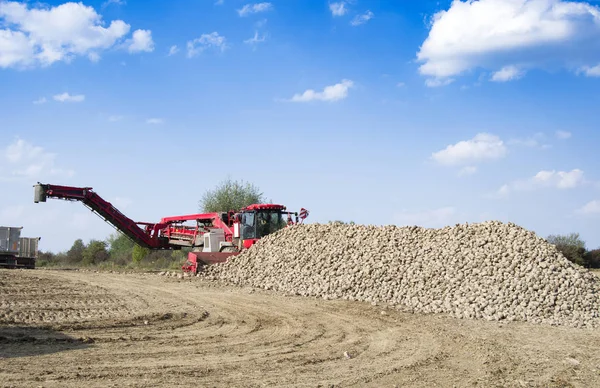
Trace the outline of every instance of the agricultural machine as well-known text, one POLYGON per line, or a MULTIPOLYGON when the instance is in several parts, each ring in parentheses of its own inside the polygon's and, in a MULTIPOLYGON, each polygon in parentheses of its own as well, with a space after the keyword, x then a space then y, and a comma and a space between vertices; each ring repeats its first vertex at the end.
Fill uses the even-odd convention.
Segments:
POLYGON ((181 267, 184 272, 196 274, 201 266, 225 262, 230 257, 236 255, 249 248, 260 239, 285 227, 301 223, 310 214, 303 207, 300 212, 288 212, 285 206, 276 204, 254 204, 241 209, 219 212, 167 217, 163 218, 157 223, 135 222, 123 214, 110 203, 103 199, 90 187, 72 187, 38 183, 34 188, 34 203, 45 202, 47 198, 51 198, 82 202, 87 207, 139 245, 152 250, 179 250, 184 247, 191 248, 186 263, 181 267))

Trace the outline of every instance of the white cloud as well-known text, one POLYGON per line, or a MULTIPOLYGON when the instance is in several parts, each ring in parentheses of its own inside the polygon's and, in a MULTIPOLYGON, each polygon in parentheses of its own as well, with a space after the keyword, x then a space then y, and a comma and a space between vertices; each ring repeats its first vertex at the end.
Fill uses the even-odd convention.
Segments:
POLYGON ((127 43, 129 53, 151 52, 154 50, 154 44, 150 30, 143 30, 139 29, 133 32, 132 38, 127 43))
POLYGON ((316 100, 321 101, 337 101, 343 99, 347 97, 349 88, 353 87, 354 83, 350 80, 345 79, 340 82, 334 85, 328 86, 325 87, 322 92, 317 92, 312 89, 307 89, 304 93, 300 94, 295 94, 291 99, 292 102, 307 102, 316 100))
POLYGON ((213 4, 216 5, 222 5, 224 4, 224 0, 218 0, 213 4))
POLYGON ((459 171, 458 175, 461 176, 466 176, 475 174, 477 171, 478 170, 476 166, 465 166, 459 171))
MULTIPOLYGON (((81 3, 68 2, 57 6, 39 6, 30 9, 28 4, 11 1, 0 1, 0 25, 5 28, 0 30, 0 67, 5 68, 11 67, 24 69, 50 65, 58 61, 71 62, 76 56, 86 56, 93 61, 99 58, 99 52, 115 46, 130 32, 130 26, 121 20, 114 20, 107 24, 92 6, 86 6, 81 3)), ((139 42, 140 32, 136 39, 134 35, 134 41, 139 42)))
POLYGON ((516 66, 510 65, 504 67, 500 70, 496 72, 492 75, 491 80, 495 82, 505 82, 521 78, 525 73, 516 66))
POLYGON ((0 180, 11 180, 23 178, 44 180, 44 177, 53 176, 64 176, 69 177, 74 175, 73 171, 60 168, 55 165, 56 155, 48 152, 43 148, 39 146, 35 146, 21 139, 17 139, 0 152, 0 171, 7 171, 9 175, 0 176, 0 180))
POLYGON ((194 57, 209 48, 214 48, 218 49, 222 52, 227 48, 226 41, 226 37, 220 36, 217 32, 213 32, 209 34, 203 34, 198 38, 187 42, 187 54, 188 58, 194 57))
POLYGON ((265 17, 264 19, 257 21, 254 24, 255 28, 261 28, 265 26, 267 22, 267 20, 265 17))
POLYGON ((455 223, 454 221, 458 218, 457 209, 453 207, 445 207, 437 209, 413 212, 405 211, 395 214, 396 224, 400 226, 418 226, 432 228, 441 228, 455 223))
POLYGON ((346 7, 345 8, 346 4, 344 1, 340 1, 340 2, 329 3, 329 8, 333 16, 341 16, 345 15, 348 11, 346 7))
POLYGON ((169 50, 168 56, 170 56, 174 55, 179 52, 179 49, 177 45, 172 45, 169 50))
POLYGON ((353 26, 358 26, 364 24, 373 18, 374 16, 373 12, 369 10, 364 13, 365 14, 355 16, 355 18, 349 23, 353 26))
POLYGON ((267 2, 260 2, 262 3, 248 4, 244 5, 241 9, 237 10, 239 16, 243 17, 248 15, 251 14, 269 11, 273 8, 271 3, 267 2))
POLYGON ((111 5, 121 6, 126 4, 126 1, 124 0, 107 0, 102 4, 102 8, 105 8, 111 5))
POLYGON ((403 82, 399 82, 395 85, 398 87, 404 87, 405 85, 405 83, 403 82))
POLYGON ((600 61, 600 8, 585 2, 554 0, 494 0, 464 1, 454 0, 448 10, 438 12, 433 17, 429 34, 417 53, 417 58, 422 64, 419 69, 422 75, 441 78, 452 77, 480 68, 494 71, 497 81, 512 79, 528 68, 565 67, 572 70, 580 69, 600 61))
POLYGON ((33 42, 31 42, 25 34, 19 31, 12 31, 8 29, 0 30, 0 67, 5 68, 19 65, 21 66, 30 65, 35 60, 35 46, 33 42))
POLYGON ((432 88, 444 86, 451 84, 455 80, 451 78, 430 78, 425 81, 426 86, 432 88))
POLYGON ((112 122, 116 122, 122 120, 124 117, 120 115, 112 115, 108 117, 108 121, 112 122))
POLYGON ((47 101, 48 100, 44 97, 42 97, 38 99, 32 102, 34 103, 32 104, 37 104, 35 105, 41 104, 45 104, 47 101))
POLYGON ((597 65, 592 67, 588 66, 582 66, 579 70, 579 71, 584 73, 586 76, 591 77, 600 77, 600 64, 597 65))
POLYGON ((81 102, 85 100, 85 95, 70 95, 69 93, 65 92, 65 93, 54 95, 53 98, 55 101, 64 102, 81 102))
POLYGON ((253 37, 243 41, 245 42, 243 43, 251 45, 255 47, 256 47, 257 44, 265 41, 266 40, 266 36, 264 35, 261 37, 260 38, 257 31, 255 31, 255 33, 253 37))
POLYGON ((506 155, 507 150, 503 141, 497 136, 486 133, 479 133, 473 139, 462 141, 452 145, 448 145, 445 149, 439 151, 432 154, 431 158, 442 165, 455 165, 478 162, 479 161, 500 159, 506 155))
POLYGON ((515 138, 508 140, 507 144, 511 145, 515 145, 533 148, 539 148, 546 149, 552 147, 545 142, 546 137, 543 133, 539 132, 531 136, 524 138, 515 138))
POLYGON ((148 124, 151 124, 156 125, 164 123, 164 120, 160 118, 150 118, 146 120, 147 125, 148 124))
POLYGON ((585 205, 576 211, 578 213, 584 215, 600 215, 600 200, 594 200, 589 202, 585 205))
POLYGON ((558 130, 555 134, 558 139, 565 140, 571 138, 572 136, 571 132, 558 130))
POLYGON ((497 191, 496 196, 499 197, 507 197, 511 192, 518 191, 529 191, 544 188, 551 188, 563 190, 576 188, 584 185, 586 182, 584 178, 584 172, 579 169, 574 169, 570 171, 543 170, 527 180, 518 180, 504 185, 497 191))
POLYGON ((584 174, 582 170, 576 169, 569 172, 551 170, 553 171, 539 171, 533 178, 533 182, 538 185, 553 187, 561 189, 568 189, 580 186, 584 181, 583 176, 584 174))
POLYGON ((101 58, 99 54, 95 52, 90 52, 88 55, 88 59, 92 62, 97 63, 101 58))

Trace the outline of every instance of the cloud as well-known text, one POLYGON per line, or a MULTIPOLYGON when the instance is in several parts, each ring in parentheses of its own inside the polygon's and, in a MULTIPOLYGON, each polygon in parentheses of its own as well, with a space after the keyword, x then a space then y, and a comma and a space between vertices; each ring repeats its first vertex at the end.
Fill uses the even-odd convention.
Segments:
POLYGON ((571 132, 558 130, 560 131, 556 131, 555 134, 558 139, 565 140, 571 138, 572 136, 571 132))
POLYGON ((264 35, 261 37, 260 38, 257 31, 255 31, 255 33, 253 37, 243 41, 245 42, 243 43, 251 45, 255 48, 257 44, 265 41, 266 40, 266 36, 264 35))
POLYGON ((502 158, 506 155, 507 151, 505 144, 499 137, 486 133, 479 133, 473 139, 462 141, 452 145, 448 145, 445 149, 439 151, 432 154, 431 158, 440 164, 445 165, 457 165, 477 162, 487 160, 494 160, 502 158))
POLYGON ((54 95, 53 98, 55 101, 62 102, 81 102, 85 100, 85 95, 70 95, 69 93, 65 92, 65 93, 54 95))
POLYGON ((417 226, 433 228, 439 228, 454 224, 453 220, 456 220, 458 215, 456 207, 444 207, 436 209, 421 211, 405 211, 395 214, 396 224, 400 226, 417 226))
POLYGON ((507 144, 527 147, 534 148, 539 148, 546 149, 552 147, 545 142, 546 137, 543 133, 539 132, 531 136, 524 138, 515 138, 508 140, 507 144))
POLYGON ((454 80, 455 79, 447 78, 430 78, 425 81, 426 86, 432 88, 444 86, 451 84, 454 80))
POLYGON ((53 176, 60 176, 69 177, 74 175, 74 171, 60 168, 55 165, 56 155, 48 152, 43 148, 39 146, 35 146, 27 141, 18 138, 2 150, 0 150, 0 171, 7 171, 9 175, 0 176, 0 180, 30 179, 44 180, 44 177, 53 176))
POLYGON ((576 211, 576 213, 584 215, 600 215, 600 200, 594 200, 589 202, 582 207, 576 211))
POLYGON ((551 170, 553 171, 540 171, 531 179, 537 185, 553 187, 561 189, 568 189, 578 187, 584 182, 583 177, 583 170, 575 169, 569 172, 551 170))
POLYGON ((254 23, 256 29, 257 28, 261 28, 265 26, 267 22, 267 19, 265 18, 261 19, 263 20, 259 20, 254 23))
MULTIPOLYGON (((0 68, 11 68, 28 69, 48 66, 61 61, 68 63, 78 56, 86 56, 93 61, 99 59, 99 52, 114 47, 118 47, 118 43, 130 32, 130 25, 121 20, 114 20, 109 23, 104 22, 101 16, 90 6, 86 6, 81 3, 68 2, 57 6, 39 6, 30 9, 28 4, 11 1, 0 1, 0 34, 0 68)), ((133 38, 137 44, 143 36, 139 33, 133 38)))
POLYGON ((226 41, 226 37, 220 36, 217 32, 213 32, 209 34, 203 34, 198 38, 187 42, 187 53, 188 59, 198 55, 207 49, 212 48, 218 49, 222 52, 227 48, 226 41))
POLYGON ((267 2, 260 2, 262 3, 248 4, 244 5, 241 9, 237 10, 239 16, 243 17, 252 14, 264 12, 271 10, 273 8, 271 3, 267 2))
POLYGON ((148 124, 151 124, 156 125, 164 123, 164 120, 160 118, 150 118, 146 120, 147 125, 148 124))
POLYGON ((48 100, 44 97, 42 97, 38 99, 33 101, 33 104, 37 104, 35 105, 41 104, 45 104, 47 101, 48 100))
POLYGON ((168 56, 170 56, 174 55, 179 52, 179 49, 177 45, 172 45, 169 50, 168 56))
POLYGON ((88 54, 88 58, 91 62, 95 63, 99 62, 100 58, 101 58, 99 54, 95 52, 91 52, 88 54))
POLYGON ((586 76, 591 77, 600 77, 600 64, 597 65, 592 67, 588 66, 582 66, 579 70, 579 72, 583 72, 586 76))
POLYGON ((404 87, 405 85, 405 83, 403 82, 399 82, 395 85, 398 87, 404 87))
POLYGON ((148 52, 152 52, 154 49, 154 44, 150 30, 143 30, 139 29, 133 32, 132 39, 127 41, 128 51, 131 53, 148 52))
POLYGON ((422 63, 418 71, 425 76, 441 78, 454 77, 476 69, 493 70, 496 82, 519 78, 526 69, 539 68, 565 67, 572 70, 587 69, 590 74, 595 72, 586 66, 600 62, 600 8, 584 2, 555 0, 494 0, 464 1, 454 0, 448 10, 440 11, 433 16, 429 34, 417 53, 417 60, 422 63))
POLYGON ((574 169, 570 171, 543 170, 527 180, 518 180, 502 186, 496 193, 496 197, 507 197, 511 192, 520 191, 529 191, 544 188, 551 188, 563 190, 576 188, 584 185, 586 182, 584 178, 584 172, 579 169, 574 169))
POLYGON ((124 0, 108 0, 104 2, 101 7, 104 9, 105 8, 111 5, 121 6, 126 5, 126 1, 124 0))
POLYGON ((213 4, 216 5, 222 5, 224 4, 224 0, 218 0, 213 4))
POLYGON ((122 120, 124 117, 120 115, 112 115, 108 117, 108 121, 112 122, 116 122, 122 120))
POLYGON ((364 24, 373 18, 374 16, 373 11, 372 13, 369 9, 367 12, 361 15, 358 15, 349 23, 353 26, 358 26, 364 24))
POLYGON ((478 170, 476 166, 465 166, 459 171, 458 175, 461 176, 466 176, 475 174, 477 171, 478 170))
POLYGON ((505 82, 521 78, 525 73, 516 66, 510 65, 504 67, 500 70, 496 72, 492 75, 491 80, 495 82, 505 82))
POLYGON ((346 7, 346 3, 343 1, 339 2, 330 3, 329 6, 330 11, 334 17, 337 16, 341 16, 345 15, 348 11, 346 7))
POLYGON ((348 91, 354 84, 352 80, 345 79, 340 82, 334 85, 328 86, 325 87, 322 92, 317 92, 312 89, 307 89, 304 93, 300 94, 295 94, 291 99, 292 102, 307 102, 316 100, 321 101, 328 101, 332 102, 347 98, 348 91))

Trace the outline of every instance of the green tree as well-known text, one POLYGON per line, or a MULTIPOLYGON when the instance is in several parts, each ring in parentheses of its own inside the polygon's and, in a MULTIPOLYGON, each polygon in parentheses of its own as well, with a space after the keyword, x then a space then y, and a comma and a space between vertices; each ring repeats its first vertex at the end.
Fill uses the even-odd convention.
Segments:
POLYGON ((107 241, 109 248, 108 250, 111 261, 123 262, 127 262, 131 259, 133 248, 135 243, 125 235, 122 233, 118 232, 113 234, 108 237, 107 241))
POLYGON ((600 249, 597 249, 586 252, 584 256, 584 259, 587 265, 592 268, 600 268, 600 249))
POLYGON ((83 252, 83 264, 87 265, 98 264, 107 260, 109 256, 107 249, 107 243, 103 241, 95 240, 91 240, 83 252))
POLYGON ((246 206, 257 203, 264 203, 265 201, 263 194, 255 185, 242 181, 233 181, 229 178, 220 183, 215 189, 206 191, 199 203, 200 211, 205 212, 225 212, 231 210, 238 210, 246 206))
POLYGON ((136 244, 133 246, 132 259, 135 264, 139 264, 143 259, 149 255, 150 251, 148 248, 141 247, 140 245, 136 244))
POLYGON ((569 260, 574 263, 584 266, 587 264, 584 256, 586 252, 585 243, 580 237, 578 233, 572 233, 568 235, 549 235, 546 240, 550 243, 555 245, 558 250, 569 260))
POLYGON ((73 264, 77 263, 81 261, 83 257, 83 253, 86 248, 85 244, 83 243, 82 239, 76 239, 71 248, 68 250, 66 254, 68 263, 73 264))

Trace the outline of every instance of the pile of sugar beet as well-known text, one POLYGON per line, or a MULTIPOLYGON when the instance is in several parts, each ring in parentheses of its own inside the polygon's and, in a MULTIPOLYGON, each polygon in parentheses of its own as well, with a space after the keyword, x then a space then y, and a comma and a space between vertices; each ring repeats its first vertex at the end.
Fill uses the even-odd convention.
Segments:
POLYGON ((234 257, 227 263, 205 267, 200 277, 296 295, 353 300, 389 304, 401 310, 424 313, 442 313, 461 318, 516 321, 594 328, 600 326, 600 281, 593 273, 569 261, 551 244, 534 233, 512 223, 490 221, 476 224, 463 224, 437 229, 415 227, 350 225, 338 223, 298 225, 286 228, 262 239, 250 249, 234 257))

